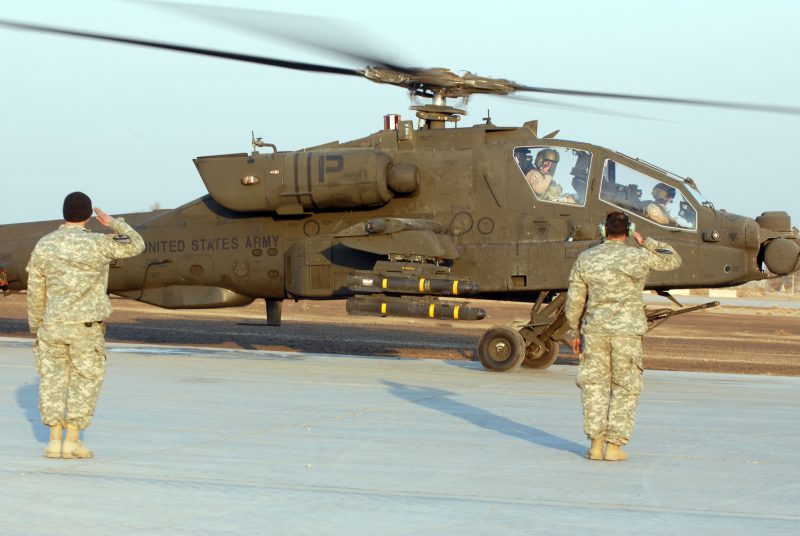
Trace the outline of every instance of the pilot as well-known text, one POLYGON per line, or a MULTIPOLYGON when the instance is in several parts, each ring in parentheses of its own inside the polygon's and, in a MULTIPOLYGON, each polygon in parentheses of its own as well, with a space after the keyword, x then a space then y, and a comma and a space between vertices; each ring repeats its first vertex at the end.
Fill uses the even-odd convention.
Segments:
POLYGON ((648 204, 645 209, 645 216, 658 223, 666 225, 675 225, 676 221, 669 213, 669 209, 668 205, 673 202, 676 194, 676 189, 663 183, 658 183, 653 188, 652 193, 654 201, 648 204))
POLYGON ((557 165, 559 161, 559 155, 557 151, 551 148, 547 148, 539 151, 536 156, 533 167, 526 175, 526 178, 537 197, 543 200, 564 202, 574 204, 575 202, 573 195, 564 195, 562 188, 555 180, 553 176, 557 165))
POLYGON ((523 174, 526 175, 529 171, 533 169, 532 157, 530 153, 528 148, 524 147, 518 147, 514 149, 514 156, 523 174))

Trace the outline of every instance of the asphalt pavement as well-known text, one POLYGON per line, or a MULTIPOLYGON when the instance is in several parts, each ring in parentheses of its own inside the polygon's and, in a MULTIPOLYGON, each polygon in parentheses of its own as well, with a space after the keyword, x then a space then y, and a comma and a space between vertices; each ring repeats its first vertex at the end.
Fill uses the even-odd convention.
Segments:
POLYGON ((490 373, 471 361, 418 360, 230 349, 109 345, 107 377, 93 424, 83 439, 97 454, 92 460, 53 460, 42 457, 48 431, 38 421, 38 383, 29 340, 0 337, 0 535, 269 535, 700 534, 796 534, 800 521, 800 429, 797 425, 800 377, 647 371, 637 425, 626 462, 594 462, 583 458, 587 444, 581 430, 580 394, 574 382, 576 368, 568 365, 511 374, 490 373))

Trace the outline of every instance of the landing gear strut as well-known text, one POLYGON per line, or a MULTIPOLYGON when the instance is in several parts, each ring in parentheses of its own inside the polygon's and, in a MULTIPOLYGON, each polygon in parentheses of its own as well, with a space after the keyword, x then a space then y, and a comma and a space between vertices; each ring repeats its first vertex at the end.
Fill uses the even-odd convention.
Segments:
POLYGON ((522 366, 535 369, 543 369, 549 367, 557 359, 559 351, 559 341, 568 330, 564 310, 566 293, 551 294, 549 303, 544 303, 549 292, 540 292, 532 307, 530 321, 514 329, 509 327, 497 327, 487 330, 481 338, 478 345, 478 357, 483 366, 489 370, 501 372, 518 370, 522 366))
POLYGON ((278 299, 265 299, 266 305, 267 326, 281 326, 282 306, 282 300, 278 299))

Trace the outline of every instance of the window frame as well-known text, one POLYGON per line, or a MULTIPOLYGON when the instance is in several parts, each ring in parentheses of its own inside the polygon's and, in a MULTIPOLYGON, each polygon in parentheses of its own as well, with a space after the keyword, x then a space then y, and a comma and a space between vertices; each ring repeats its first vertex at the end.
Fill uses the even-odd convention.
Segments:
MULTIPOLYGON (((586 208, 589 201, 591 171, 596 155, 594 151, 567 146, 557 145, 539 144, 541 145, 515 145, 512 149, 512 160, 515 166, 531 193, 535 202, 551 203, 563 207, 575 207, 586 208), (537 152, 546 149, 552 149, 561 152, 582 152, 589 155, 589 159, 586 171, 586 181, 582 195, 582 203, 570 203, 563 201, 545 199, 535 192, 527 179, 527 173, 523 171, 515 153, 520 148, 526 149, 530 152, 537 152)), ((577 176, 568 171, 564 177, 571 177, 569 185, 573 192, 565 194, 565 197, 571 195, 575 200, 579 193, 573 186, 572 181, 577 176)), ((576 163, 581 156, 574 154, 574 163, 576 163)), ((557 182, 560 186, 564 187, 561 182, 557 182)), ((569 158, 573 158, 572 153, 569 158)), ((561 165, 561 159, 558 164, 561 165)))
MULTIPOLYGON (((683 184, 678 183, 655 168, 650 168, 659 173, 662 177, 656 177, 651 174, 641 170, 622 159, 616 159, 606 155, 603 161, 599 179, 600 183, 597 195, 599 201, 607 205, 639 219, 666 230, 698 233, 699 226, 697 221, 699 213, 697 201, 692 194, 685 189, 683 184), (608 163, 610 161, 616 165, 620 165, 656 183, 661 183, 674 188, 680 193, 684 201, 694 210, 695 216, 694 226, 690 228, 678 225, 662 224, 646 216, 643 211, 641 213, 633 209, 615 203, 611 200, 603 198, 604 193, 603 184, 605 180, 608 163)), ((624 186, 634 184, 639 188, 639 183, 629 183, 624 186)), ((614 184, 619 184, 616 180, 616 171, 614 184)))

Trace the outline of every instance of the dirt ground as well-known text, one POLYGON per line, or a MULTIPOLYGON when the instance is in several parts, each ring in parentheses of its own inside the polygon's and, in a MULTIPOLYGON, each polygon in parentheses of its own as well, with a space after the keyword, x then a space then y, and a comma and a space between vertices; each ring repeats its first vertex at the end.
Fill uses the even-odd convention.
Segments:
MULTIPOLYGON (((482 332, 495 325, 502 325, 529 317, 530 304, 474 300, 474 304, 485 308, 489 317, 477 322, 353 316, 346 315, 344 301, 322 301, 284 302, 282 326, 276 327, 266 326, 264 301, 259 300, 248 306, 230 309, 170 311, 124 299, 112 299, 115 311, 108 322, 107 340, 116 342, 295 351, 355 355, 369 355, 419 358, 476 359, 475 349, 482 332)), ((787 307, 755 308, 721 306, 710 310, 694 312, 672 318, 650 332, 644 339, 646 369, 699 371, 799 376, 800 372, 800 309, 787 307)), ((24 293, 0 297, 0 336, 29 337, 24 293)), ((557 364, 576 364, 576 359, 563 344, 557 364)))

